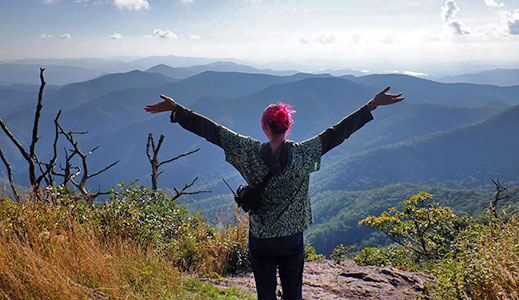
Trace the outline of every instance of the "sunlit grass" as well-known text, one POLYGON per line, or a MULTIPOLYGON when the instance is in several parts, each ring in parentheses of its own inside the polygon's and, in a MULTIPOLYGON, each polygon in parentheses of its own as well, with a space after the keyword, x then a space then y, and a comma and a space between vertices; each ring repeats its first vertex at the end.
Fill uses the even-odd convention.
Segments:
MULTIPOLYGON (((0 299, 54 299, 59 300, 84 299, 253 299, 252 297, 236 290, 221 290, 209 284, 200 282, 195 275, 181 272, 170 255, 161 254, 151 245, 145 245, 129 238, 123 238, 116 235, 104 236, 95 223, 88 220, 78 220, 77 216, 70 207, 58 207, 46 204, 34 203, 17 204, 3 197, 0 201, 0 299)), ((245 229, 234 227, 222 232, 218 232, 208 248, 200 249, 201 264, 208 270, 222 270, 223 266, 228 260, 225 249, 220 249, 215 245, 231 242, 245 229)), ((197 275, 203 275, 203 269, 197 275)))

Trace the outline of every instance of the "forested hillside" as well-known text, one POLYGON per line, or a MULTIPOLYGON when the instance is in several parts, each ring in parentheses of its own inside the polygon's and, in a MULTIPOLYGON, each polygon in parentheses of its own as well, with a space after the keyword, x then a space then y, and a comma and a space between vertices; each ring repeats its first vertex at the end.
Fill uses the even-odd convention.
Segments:
MULTIPOLYGON (((412 184, 397 184, 365 191, 329 190, 318 193, 313 197, 315 226, 311 227, 307 233, 307 238, 315 247, 318 252, 330 254, 337 244, 354 245, 358 251, 363 248, 380 246, 390 242, 387 237, 365 226, 359 225, 359 221, 370 215, 377 215, 391 207, 401 209, 402 201, 420 192, 430 192, 439 205, 451 207, 459 215, 476 217, 485 213, 493 196, 493 192, 480 192, 468 190, 458 190, 439 187, 431 187, 412 184)), ((500 204, 499 210, 505 209, 509 214, 519 211, 519 188, 513 188, 510 192, 510 198, 504 203, 500 204)))

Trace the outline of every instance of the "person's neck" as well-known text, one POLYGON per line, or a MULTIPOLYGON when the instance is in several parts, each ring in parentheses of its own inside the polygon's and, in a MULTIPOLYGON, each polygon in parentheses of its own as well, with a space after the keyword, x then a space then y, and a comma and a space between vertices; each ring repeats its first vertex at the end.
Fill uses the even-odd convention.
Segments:
POLYGON ((280 145, 284 143, 285 139, 286 138, 282 135, 280 135, 272 138, 269 143, 272 150, 273 151, 275 151, 280 145))

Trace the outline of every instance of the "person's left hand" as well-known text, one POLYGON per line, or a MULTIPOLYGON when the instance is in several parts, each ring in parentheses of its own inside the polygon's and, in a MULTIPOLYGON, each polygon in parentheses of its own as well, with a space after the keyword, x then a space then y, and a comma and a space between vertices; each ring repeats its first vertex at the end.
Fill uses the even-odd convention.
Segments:
POLYGON ((396 94, 386 94, 386 92, 391 88, 388 86, 383 90, 376 95, 371 101, 373 101, 376 106, 383 105, 388 105, 396 103, 401 101, 405 99, 406 98, 402 97, 402 93, 396 94))

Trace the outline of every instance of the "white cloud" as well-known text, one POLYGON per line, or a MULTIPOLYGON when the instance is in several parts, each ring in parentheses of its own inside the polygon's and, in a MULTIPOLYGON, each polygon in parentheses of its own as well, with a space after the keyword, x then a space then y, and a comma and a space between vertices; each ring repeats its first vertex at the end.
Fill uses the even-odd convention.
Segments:
POLYGON ((329 35, 322 35, 318 37, 318 42, 322 43, 323 44, 334 43, 335 41, 335 36, 331 34, 329 35))
POLYGON ((519 35, 519 9, 513 11, 505 11, 501 12, 501 20, 500 24, 492 24, 495 25, 491 29, 498 35, 504 36, 511 35, 519 35))
POLYGON ((484 0, 486 6, 493 7, 501 7, 505 5, 502 3, 500 3, 495 0, 484 0))
POLYGON ((111 39, 117 40, 115 39, 121 39, 122 37, 122 35, 118 33, 115 33, 111 35, 108 37, 111 39))
POLYGON ((70 39, 71 37, 71 35, 67 33, 63 33, 65 34, 60 35, 60 39, 67 40, 65 39, 70 39))
POLYGON ((60 0, 41 0, 41 2, 43 2, 45 4, 53 4, 58 2, 60 0))
POLYGON ((200 35, 190 35, 189 38, 193 40, 200 40, 201 39, 200 35))
POLYGON ((109 0, 109 2, 113 4, 115 6, 120 9, 135 10, 147 9, 149 8, 149 4, 147 0, 109 0))
POLYGON ((40 35, 40 39, 48 39, 53 37, 53 36, 49 34, 41 33, 40 35))
POLYGON ((192 1, 194 0, 180 0, 180 2, 185 4, 190 3, 194 2, 192 1))
POLYGON ((515 19, 517 20, 509 21, 508 24, 508 29, 510 34, 513 35, 519 35, 519 19, 515 19))
POLYGON ((454 0, 447 0, 441 8, 441 16, 443 21, 454 34, 459 35, 467 35, 471 33, 469 29, 460 21, 455 18, 458 11, 460 10, 456 4, 454 0))
POLYGON ((304 38, 300 38, 299 41, 301 43, 305 44, 309 44, 310 41, 308 39, 304 38))
POLYGON ((179 37, 174 33, 172 32, 167 30, 155 29, 154 31, 153 29, 153 34, 144 36, 144 37, 148 39, 153 38, 172 39, 176 39, 179 37))
POLYGON ((466 35, 470 34, 470 30, 461 22, 457 20, 453 20, 447 23, 447 24, 454 33, 458 35, 466 35))
POLYGON ((507 20, 508 33, 512 35, 519 35, 519 9, 517 9, 510 17, 508 21, 507 20))
POLYGON ((447 22, 455 17, 456 13, 460 10, 459 9, 456 4, 453 0, 447 0, 444 5, 444 6, 441 7, 441 15, 444 22, 447 22))

